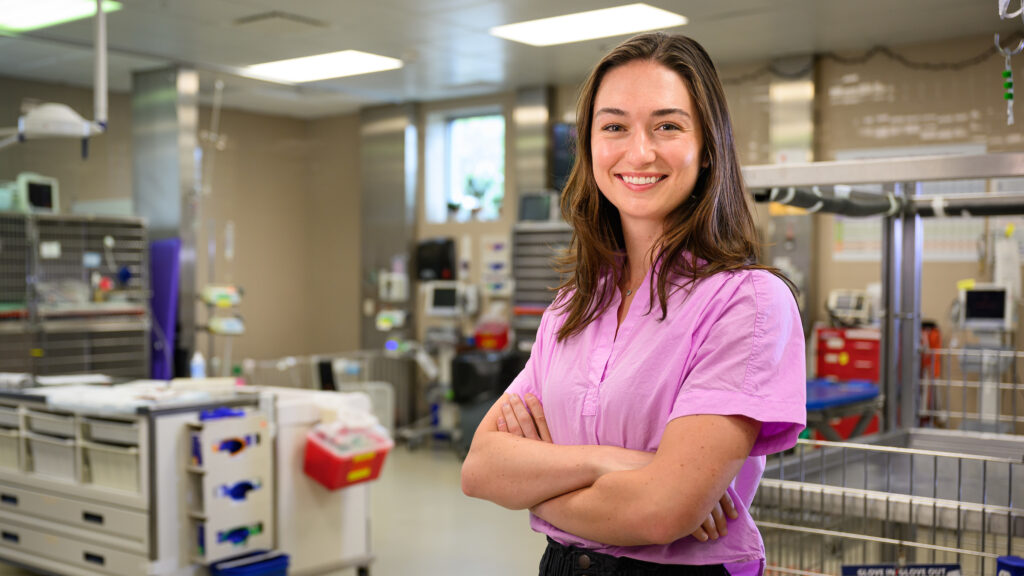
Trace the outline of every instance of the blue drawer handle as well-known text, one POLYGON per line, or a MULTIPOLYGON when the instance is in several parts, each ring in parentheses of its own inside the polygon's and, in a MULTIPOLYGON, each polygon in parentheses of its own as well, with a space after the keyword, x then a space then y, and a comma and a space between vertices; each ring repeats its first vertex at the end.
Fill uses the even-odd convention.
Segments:
POLYGON ((15 543, 15 544, 19 543, 20 539, 19 535, 15 533, 4 531, 2 534, 2 540, 9 542, 15 543))
POLYGON ((93 564, 103 565, 105 564, 105 560, 103 556, 92 554, 88 552, 84 552, 83 554, 85 562, 95 563, 93 564))
POLYGON ((16 505, 18 504, 18 497, 6 494, 0 494, 0 500, 3 504, 16 505))

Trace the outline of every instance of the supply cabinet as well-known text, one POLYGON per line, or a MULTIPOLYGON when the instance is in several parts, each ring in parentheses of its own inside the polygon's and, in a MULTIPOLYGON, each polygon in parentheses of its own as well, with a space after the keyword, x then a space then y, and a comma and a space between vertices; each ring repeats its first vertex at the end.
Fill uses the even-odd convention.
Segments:
POLYGON ((266 416, 258 410, 258 396, 246 394, 207 405, 181 404, 159 408, 139 408, 135 414, 105 414, 57 410, 46 404, 46 397, 15 393, 0 393, 0 559, 56 574, 124 576, 194 574, 195 565, 257 549, 273 548, 272 448, 266 416), (239 457, 209 451, 201 466, 193 465, 191 443, 196 430, 209 449, 220 439, 260 435, 259 446, 239 457), (257 478, 261 488, 250 492, 240 504, 230 498, 203 498, 221 483, 233 483, 246 478, 257 478), (244 410, 245 417, 214 423, 200 423, 202 411, 227 405, 244 410), (204 526, 215 537, 225 535, 221 542, 201 548, 197 530, 204 526), (241 539, 235 525, 262 527, 241 539))

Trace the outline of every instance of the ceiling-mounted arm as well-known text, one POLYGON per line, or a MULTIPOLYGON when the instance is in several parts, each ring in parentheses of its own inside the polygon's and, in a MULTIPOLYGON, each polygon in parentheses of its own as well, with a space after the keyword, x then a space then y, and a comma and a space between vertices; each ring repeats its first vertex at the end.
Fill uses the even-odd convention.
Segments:
POLYGON ((102 6, 103 0, 96 0, 96 9, 94 39, 95 45, 94 72, 94 118, 93 123, 98 129, 100 133, 105 132, 107 125, 108 106, 107 81, 106 18, 102 6))
POLYGON ((96 0, 95 32, 94 91, 95 119, 91 121, 85 119, 67 105, 58 103, 44 103, 33 108, 19 118, 17 128, 0 129, 0 149, 23 141, 50 138, 81 138, 83 159, 88 153, 88 138, 106 132, 108 111, 107 90, 106 22, 102 4, 104 0, 96 0))

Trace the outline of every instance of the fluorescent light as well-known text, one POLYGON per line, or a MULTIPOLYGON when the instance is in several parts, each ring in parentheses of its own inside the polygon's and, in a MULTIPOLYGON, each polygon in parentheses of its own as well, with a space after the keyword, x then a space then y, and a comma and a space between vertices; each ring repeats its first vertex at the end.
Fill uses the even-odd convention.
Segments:
POLYGON ((500 26, 491 29, 490 33, 495 36, 535 46, 547 46, 629 34, 684 25, 688 23, 688 19, 684 16, 640 3, 596 10, 500 26))
POLYGON ((257 77, 288 83, 297 83, 364 74, 401 68, 403 64, 401 60, 353 50, 337 52, 264 63, 245 67, 246 71, 257 77))
MULTIPOLYGON (((93 16, 96 12, 96 0, 0 0, 0 30, 11 32, 27 32, 93 16)), ((122 9, 121 3, 111 0, 104 0, 102 6, 104 12, 113 12, 122 9)))

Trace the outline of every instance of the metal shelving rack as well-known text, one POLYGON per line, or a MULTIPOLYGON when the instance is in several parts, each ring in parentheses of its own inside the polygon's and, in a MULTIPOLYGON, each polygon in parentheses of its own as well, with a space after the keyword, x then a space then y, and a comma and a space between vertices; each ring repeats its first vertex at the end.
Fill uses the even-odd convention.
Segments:
POLYGON ((149 290, 148 245, 144 224, 140 219, 36 214, 0 213, 0 355, 5 371, 26 372, 37 376, 94 372, 117 377, 147 377, 149 372, 149 290), (117 301, 95 302, 89 298, 90 277, 94 270, 108 277, 116 277, 123 268, 130 272, 128 281, 116 291, 117 301))
POLYGON ((512 327, 515 332, 515 344, 517 349, 528 352, 538 329, 542 313, 552 302, 556 294, 554 290, 559 286, 561 279, 554 266, 554 259, 570 245, 572 228, 563 221, 546 222, 521 222, 514 225, 512 246, 514 287, 513 296, 513 312, 512 327))
MULTIPOLYGON (((885 399, 884 434, 848 443, 801 441, 795 452, 771 457, 751 512, 767 541, 768 574, 837 574, 843 564, 957 562, 968 576, 993 574, 997 555, 1024 553, 1024 512, 1019 479, 1024 472, 1024 436, 921 428, 943 416, 950 422, 976 415, 936 410, 932 402, 922 402, 922 357, 941 363, 940 351, 922 350, 920 338, 923 240, 921 217, 998 216, 1024 214, 1024 194, 920 195, 921 181, 1024 177, 1024 153, 910 158, 752 167, 743 170, 746 183, 756 199, 778 201, 820 212, 884 218, 882 245, 882 341, 880 383, 885 399), (883 194, 837 188, 882 183, 883 194)), ((949 396, 949 370, 944 369, 942 378, 925 378, 926 393, 939 386, 949 396)), ((1014 394, 1024 391, 1019 382, 1000 383, 1000 389, 1014 394)), ((1017 407, 1005 420, 1019 423, 1017 407)))

